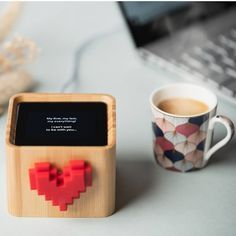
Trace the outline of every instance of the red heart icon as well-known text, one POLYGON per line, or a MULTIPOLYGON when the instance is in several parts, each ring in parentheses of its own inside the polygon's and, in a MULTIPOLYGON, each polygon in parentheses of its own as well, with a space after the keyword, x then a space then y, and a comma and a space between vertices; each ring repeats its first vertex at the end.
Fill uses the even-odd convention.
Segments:
POLYGON ((49 162, 45 162, 35 163, 35 168, 29 169, 29 173, 30 185, 31 190, 37 190, 39 195, 45 195, 45 200, 51 200, 53 206, 59 206, 61 211, 66 211, 69 204, 73 204, 73 200, 80 197, 80 193, 86 191, 86 187, 92 185, 92 169, 89 164, 82 160, 74 160, 69 162, 69 165, 63 168, 63 172, 60 173, 57 168, 52 166, 49 162))

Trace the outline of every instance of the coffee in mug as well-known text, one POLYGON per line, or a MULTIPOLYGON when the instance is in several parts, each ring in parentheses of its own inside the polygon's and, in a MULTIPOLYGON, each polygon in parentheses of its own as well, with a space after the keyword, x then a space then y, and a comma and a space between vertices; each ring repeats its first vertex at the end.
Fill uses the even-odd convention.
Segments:
POLYGON ((193 115, 200 114, 205 112, 209 109, 207 105, 203 102, 194 99, 188 98, 184 98, 177 97, 168 99, 162 101, 156 105, 159 109, 167 113, 173 114, 176 115, 193 115))

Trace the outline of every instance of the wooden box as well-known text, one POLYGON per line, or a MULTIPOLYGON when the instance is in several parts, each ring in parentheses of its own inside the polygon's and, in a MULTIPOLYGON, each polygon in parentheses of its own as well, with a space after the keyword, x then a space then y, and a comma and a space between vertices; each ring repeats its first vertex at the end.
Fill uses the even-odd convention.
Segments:
POLYGON ((113 97, 103 94, 51 94, 29 93, 22 93, 11 98, 9 105, 7 126, 6 135, 7 169, 8 203, 8 208, 10 213, 15 216, 59 217, 103 217, 113 214, 115 207, 115 171, 116 173, 115 160, 116 132, 115 109, 115 101, 113 97), (23 146, 15 145, 16 120, 17 114, 17 104, 27 102, 98 102, 104 102, 107 106, 107 146, 23 146), (33 167, 35 163, 42 162, 50 162, 61 170, 71 160, 83 160, 91 165, 92 169, 92 186, 87 188, 85 192, 80 193, 79 198, 74 198, 73 204, 68 205, 67 211, 61 211, 58 206, 53 206, 51 200, 45 200, 45 195, 38 195, 37 191, 30 188, 29 173, 29 169, 33 167))

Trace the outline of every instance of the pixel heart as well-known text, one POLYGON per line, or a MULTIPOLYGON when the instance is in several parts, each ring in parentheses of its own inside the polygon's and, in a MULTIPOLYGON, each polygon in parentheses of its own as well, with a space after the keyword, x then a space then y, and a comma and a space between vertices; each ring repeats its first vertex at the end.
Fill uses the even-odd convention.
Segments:
POLYGON ((59 206, 60 211, 66 211, 68 205, 73 204, 74 199, 80 197, 80 193, 86 191, 86 187, 92 185, 92 169, 89 164, 82 160, 71 160, 68 166, 64 167, 62 173, 55 167, 52 166, 50 162, 45 162, 35 163, 35 168, 29 169, 29 174, 30 186, 31 190, 37 190, 38 195, 45 195, 45 200, 51 200, 53 206, 59 206))

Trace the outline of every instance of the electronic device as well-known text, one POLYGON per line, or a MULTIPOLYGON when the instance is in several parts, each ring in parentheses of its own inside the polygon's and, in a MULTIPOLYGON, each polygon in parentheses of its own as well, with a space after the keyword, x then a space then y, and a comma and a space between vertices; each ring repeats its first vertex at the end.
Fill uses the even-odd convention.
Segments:
POLYGON ((194 82, 203 84, 208 86, 229 101, 236 103, 236 24, 235 20, 236 10, 236 2, 136 2, 118 2, 134 42, 136 48, 140 57, 149 64, 160 66, 180 75, 194 82))
POLYGON ((8 184, 8 208, 10 213, 15 216, 62 217, 104 217, 112 214, 115 209, 115 186, 116 164, 115 160, 116 138, 115 100, 112 96, 104 94, 71 94, 25 93, 14 95, 9 101, 8 118, 6 134, 7 170, 8 184))

